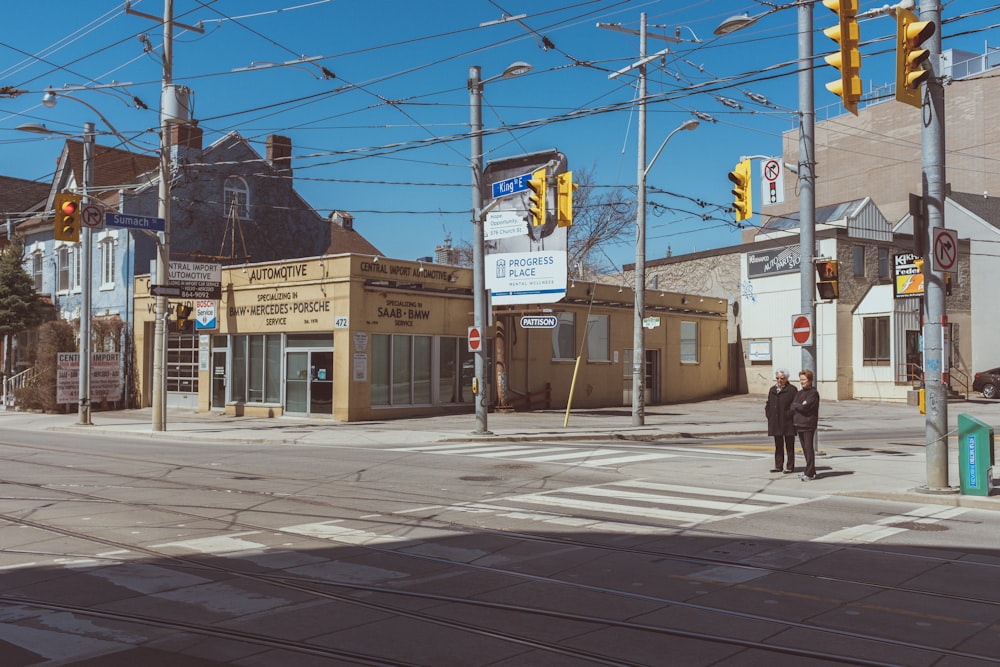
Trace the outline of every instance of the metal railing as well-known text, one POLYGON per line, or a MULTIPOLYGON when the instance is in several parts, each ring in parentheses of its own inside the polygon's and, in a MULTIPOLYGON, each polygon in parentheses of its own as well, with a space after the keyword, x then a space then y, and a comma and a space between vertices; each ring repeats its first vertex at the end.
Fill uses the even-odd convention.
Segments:
POLYGON ((14 405, 14 392, 19 389, 32 385, 36 380, 37 374, 35 368, 29 368, 7 378, 5 378, 3 384, 2 403, 5 407, 14 405))

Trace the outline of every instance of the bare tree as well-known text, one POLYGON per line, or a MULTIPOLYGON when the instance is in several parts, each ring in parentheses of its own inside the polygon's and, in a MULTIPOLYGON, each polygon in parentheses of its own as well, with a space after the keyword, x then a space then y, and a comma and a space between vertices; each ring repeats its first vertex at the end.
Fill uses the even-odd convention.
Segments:
MULTIPOLYGON (((625 188, 619 186, 607 187, 594 185, 593 167, 574 171, 574 179, 578 186, 573 196, 574 220, 568 231, 567 266, 578 276, 594 276, 617 271, 613 262, 603 250, 606 246, 615 244, 632 236, 636 217, 636 203, 634 195, 625 188)), ((472 267, 473 250, 471 241, 461 241, 455 247, 456 264, 472 267)))
POLYGON ((594 185, 594 168, 574 171, 574 181, 580 185, 574 194, 574 217, 572 226, 568 230, 568 268, 579 267, 577 275, 592 276, 616 272, 614 263, 603 250, 606 246, 616 244, 633 233, 636 216, 636 198, 623 187, 603 187, 594 185))

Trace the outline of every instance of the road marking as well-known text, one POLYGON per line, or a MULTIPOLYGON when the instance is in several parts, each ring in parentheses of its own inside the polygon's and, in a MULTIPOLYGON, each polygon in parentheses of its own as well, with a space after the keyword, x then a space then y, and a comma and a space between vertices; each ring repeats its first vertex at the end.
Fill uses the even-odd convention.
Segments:
POLYGON ((596 485, 571 487, 550 491, 495 498, 485 502, 458 503, 450 506, 435 505, 401 510, 395 514, 432 513, 439 517, 444 512, 491 513, 501 517, 563 526, 597 528, 603 530, 622 530, 624 526, 637 526, 644 519, 656 522, 665 521, 690 527, 705 523, 740 517, 808 502, 814 499, 772 494, 732 491, 633 480, 596 485), (627 517, 628 523, 610 517, 627 517))
POLYGON ((626 464, 674 458, 676 454, 662 451, 652 452, 638 452, 626 450, 605 448, 593 449, 559 446, 536 446, 511 444, 476 445, 465 443, 459 444, 434 445, 394 448, 389 451, 402 451, 434 454, 463 455, 486 458, 514 460, 532 463, 556 463, 597 468, 617 466, 626 464))
POLYGON ((392 535, 380 534, 358 529, 354 529, 340 525, 340 519, 285 527, 281 531, 300 535, 356 545, 381 544, 403 541, 410 538, 399 537, 392 535))
POLYGON ((943 508, 931 505, 918 507, 906 513, 883 518, 873 524, 863 524, 847 527, 810 540, 814 542, 848 542, 873 543, 899 533, 908 532, 909 528, 893 525, 907 522, 926 524, 934 524, 940 521, 953 518, 967 511, 965 508, 943 508))

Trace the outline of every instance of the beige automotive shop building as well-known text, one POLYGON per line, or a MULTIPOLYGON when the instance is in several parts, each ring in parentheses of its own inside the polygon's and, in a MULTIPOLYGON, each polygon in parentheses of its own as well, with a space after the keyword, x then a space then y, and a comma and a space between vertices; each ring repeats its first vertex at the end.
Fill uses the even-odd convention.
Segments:
MULTIPOLYGON (((165 376, 168 406, 251 416, 293 415, 359 421, 473 410, 473 355, 468 348, 468 328, 473 323, 472 272, 468 268, 353 254, 223 267, 220 300, 192 302, 195 326, 183 333, 170 315, 165 376)), ((492 405, 510 409, 565 408, 571 398, 574 409, 631 405, 633 328, 632 289, 616 284, 574 282, 558 304, 494 307, 488 347, 492 405), (552 328, 534 328, 530 324, 555 321, 552 328), (522 323, 522 316, 549 315, 522 323)), ((724 393, 728 383, 726 300, 646 290, 646 405, 704 399, 724 393)), ((154 304, 148 275, 136 280, 136 365, 141 405, 150 405, 154 332, 154 304)), ((180 301, 171 298, 171 314, 180 301)))

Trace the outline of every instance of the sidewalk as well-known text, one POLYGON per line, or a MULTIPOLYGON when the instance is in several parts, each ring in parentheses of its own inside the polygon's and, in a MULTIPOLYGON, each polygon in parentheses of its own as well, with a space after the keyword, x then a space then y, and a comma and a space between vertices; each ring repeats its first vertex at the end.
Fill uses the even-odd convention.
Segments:
MULTIPOLYGON (((633 426, 630 407, 572 411, 567 418, 566 411, 490 412, 487 419, 488 435, 474 434, 476 423, 474 412, 453 415, 348 423, 320 419, 239 417, 174 409, 168 411, 166 432, 151 429, 151 409, 92 413, 92 426, 78 425, 76 414, 49 415, 0 411, 0 424, 14 429, 82 431, 176 440, 180 437, 224 442, 287 445, 363 446, 368 443, 382 447, 430 445, 436 443, 477 441, 514 442, 539 442, 607 440, 649 444, 684 437, 739 435, 766 451, 771 451, 771 439, 767 436, 763 410, 764 397, 742 395, 690 403, 647 407, 643 426, 633 426)), ((955 494, 918 493, 916 489, 927 483, 923 449, 908 457, 853 453, 842 448, 830 450, 829 468, 842 471, 854 465, 850 474, 838 474, 804 486, 812 492, 1000 509, 1000 494, 987 497, 955 494)), ((827 401, 822 405, 819 438, 821 450, 824 432, 884 433, 887 444, 901 429, 924 431, 926 420, 913 405, 864 401, 827 401)), ((1000 429, 1000 401, 969 400, 948 405, 949 432, 954 442, 958 414, 968 414, 1000 429)), ((957 449, 953 442, 948 455, 949 485, 959 487, 957 449)), ((761 483, 769 480, 764 468, 761 483)))

